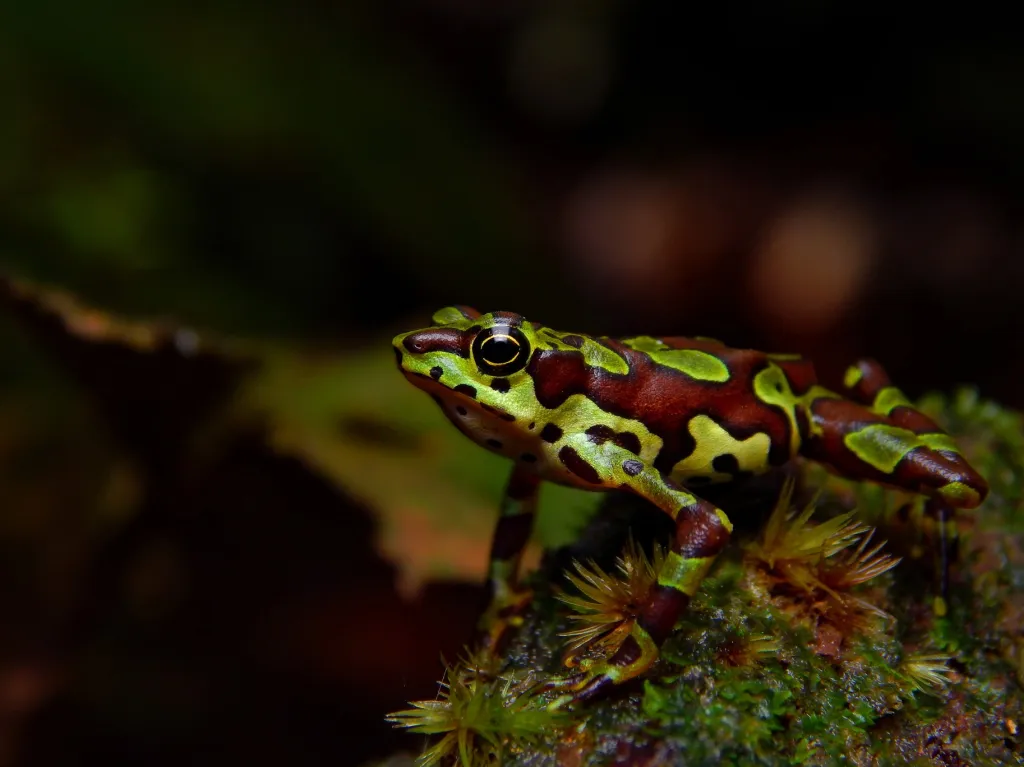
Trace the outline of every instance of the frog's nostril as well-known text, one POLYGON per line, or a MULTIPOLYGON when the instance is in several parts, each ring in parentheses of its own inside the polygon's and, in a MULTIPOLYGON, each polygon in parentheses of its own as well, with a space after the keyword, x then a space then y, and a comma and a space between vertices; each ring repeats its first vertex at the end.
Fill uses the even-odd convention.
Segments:
POLYGON ((420 354, 425 351, 425 347, 423 341, 414 336, 405 337, 403 344, 406 350, 414 354, 420 354))
POLYGON ((397 365, 402 368, 403 359, 403 355, 401 349, 396 346, 393 349, 395 353, 397 365))

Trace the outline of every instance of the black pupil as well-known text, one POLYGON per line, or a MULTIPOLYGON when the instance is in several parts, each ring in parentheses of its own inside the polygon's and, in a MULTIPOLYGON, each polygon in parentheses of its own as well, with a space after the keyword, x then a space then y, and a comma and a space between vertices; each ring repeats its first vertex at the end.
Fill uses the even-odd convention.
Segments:
POLYGON ((520 349, 519 344, 517 343, 508 336, 492 336, 483 344, 482 349, 484 358, 489 364, 496 365, 503 365, 515 360, 519 353, 520 349))

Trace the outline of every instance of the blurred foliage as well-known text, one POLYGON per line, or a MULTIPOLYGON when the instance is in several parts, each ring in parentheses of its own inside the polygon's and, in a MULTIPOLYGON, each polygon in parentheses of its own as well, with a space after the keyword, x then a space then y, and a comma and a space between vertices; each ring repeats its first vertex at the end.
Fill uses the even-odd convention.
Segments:
POLYGON ((97 8, 59 2, 5 4, 0 13, 0 48, 5 62, 0 99, 14 119, 1 121, 0 146, 18 149, 2 164, 0 222, 10 233, 5 256, 27 276, 61 282, 116 310, 173 311, 188 322, 268 333, 307 328, 336 300, 356 300, 374 257, 356 243, 333 254, 338 227, 386 233, 390 265, 433 293, 445 292, 445 266, 470 262, 480 253, 509 260, 530 247, 508 170, 427 61, 390 29, 385 34, 365 3, 346 3, 326 9, 268 3, 248 5, 244 14, 223 3, 182 10, 171 5, 112 2, 97 8), (435 265, 433 271, 415 268, 424 259, 435 265))

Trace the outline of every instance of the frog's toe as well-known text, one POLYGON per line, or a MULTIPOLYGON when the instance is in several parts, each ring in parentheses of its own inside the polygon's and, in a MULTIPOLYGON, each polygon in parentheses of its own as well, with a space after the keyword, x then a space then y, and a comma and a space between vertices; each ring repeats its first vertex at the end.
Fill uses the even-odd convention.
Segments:
POLYGON ((651 668, 658 655, 657 647, 646 631, 635 623, 627 638, 610 659, 590 663, 581 671, 563 678, 549 681, 542 687, 542 691, 564 693, 549 706, 561 707, 569 703, 588 701, 614 686, 636 678, 651 668))
POLYGON ((549 680, 538 685, 535 693, 562 693, 548 704, 547 709, 552 710, 557 710, 574 703, 582 703, 588 701, 615 684, 615 671, 604 664, 600 664, 587 671, 556 679, 549 680))
POLYGON ((477 643, 489 651, 497 653, 512 631, 520 627, 524 621, 523 614, 532 600, 533 591, 525 589, 510 591, 504 598, 495 599, 481 618, 477 626, 477 643))
POLYGON ((613 677, 606 673, 600 673, 594 674, 590 674, 588 678, 576 689, 573 695, 573 702, 585 702, 595 697, 609 688, 615 683, 613 677))

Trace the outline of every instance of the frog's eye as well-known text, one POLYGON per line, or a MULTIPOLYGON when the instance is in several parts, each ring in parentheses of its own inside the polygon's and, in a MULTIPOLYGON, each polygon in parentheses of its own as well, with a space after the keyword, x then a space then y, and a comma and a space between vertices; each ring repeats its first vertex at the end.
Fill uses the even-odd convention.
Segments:
POLYGON ((525 367, 529 358, 530 348, 526 337, 518 328, 506 327, 492 327, 479 333, 473 343, 473 356, 480 370, 489 375, 504 376, 518 371, 525 367))

